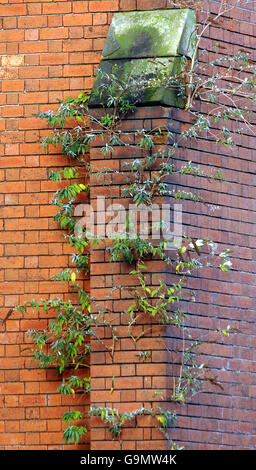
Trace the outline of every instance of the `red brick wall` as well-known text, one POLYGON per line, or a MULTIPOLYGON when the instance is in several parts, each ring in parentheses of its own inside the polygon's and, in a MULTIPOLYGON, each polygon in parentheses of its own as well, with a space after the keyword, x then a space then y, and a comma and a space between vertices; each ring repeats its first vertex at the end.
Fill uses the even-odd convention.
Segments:
MULTIPOLYGON (((0 314, 3 319, 11 307, 28 299, 57 294, 70 297, 63 286, 49 281, 49 277, 67 265, 70 253, 62 242, 61 233, 52 219, 54 211, 49 204, 56 185, 46 181, 49 170, 69 163, 55 151, 46 156, 39 147, 39 140, 48 132, 36 116, 38 112, 54 108, 58 100, 91 87, 113 11, 137 9, 166 8, 167 0, 143 0, 20 2, 0 0, 0 15, 1 92, 0 147, 1 154, 0 187, 1 221, 0 246, 1 256, 0 267, 0 314)), ((187 178, 186 187, 199 186, 206 200, 221 207, 210 216, 201 208, 195 209, 189 202, 184 209, 184 224, 195 226, 223 246, 233 248, 234 271, 226 276, 209 271, 201 281, 197 304, 183 305, 191 314, 190 319, 193 326, 204 332, 229 324, 240 328, 242 332, 227 339, 225 345, 209 345, 204 359, 212 364, 213 372, 219 375, 226 390, 220 391, 207 387, 204 393, 194 398, 192 404, 179 409, 179 427, 173 431, 173 439, 190 449, 251 448, 255 445, 255 329, 254 308, 255 286, 255 210, 254 173, 255 138, 246 136, 239 137, 237 150, 231 152, 203 139, 182 154, 181 158, 201 163, 208 168, 213 164, 223 168, 227 180, 224 184, 211 186, 208 182, 187 178)), ((54 370, 38 370, 32 360, 30 352, 26 350, 25 331, 29 328, 45 326, 47 319, 30 312, 22 319, 17 313, 0 326, 0 449, 8 448, 49 449, 62 448, 62 425, 60 417, 70 404, 56 393, 58 378, 54 370)), ((214 42, 223 40, 228 51, 242 48, 255 54, 255 13, 253 4, 243 9, 239 9, 223 22, 223 28, 212 26, 208 36, 203 40, 202 47, 212 51, 214 42)), ((138 390, 146 388, 141 364, 139 370, 120 359, 116 372, 109 372, 108 376, 126 377, 126 385, 121 379, 116 384, 115 407, 121 402, 136 403, 141 401, 138 390), (136 376, 137 385, 128 385, 130 376, 136 376), (136 390, 136 397, 132 396, 131 388, 136 390)), ((162 445, 152 431, 142 426, 138 431, 136 446, 140 450, 153 437, 159 449, 162 445)), ((94 430, 92 447, 96 448, 102 435, 94 430)), ((183 112, 176 112, 172 119, 183 122, 186 118, 183 112)), ((152 363, 150 383, 154 384, 155 370, 152 363)), ((110 389, 106 371, 103 388, 110 389)), ((198 282, 191 278, 191 288, 198 289, 198 282)), ((96 399, 94 394, 94 402, 105 402, 106 398, 96 399)), ((217 2, 211 2, 211 8, 216 9, 217 2)), ((83 447, 88 448, 88 434, 83 447)), ((116 448, 112 440, 109 445, 116 448)), ((128 442, 127 448, 135 444, 128 442)))
MULTIPOLYGON (((2 0, 0 6, 1 25, 0 32, 0 53, 1 103, 0 138, 1 164, 0 177, 1 226, 0 241, 1 245, 0 314, 2 319, 11 308, 27 299, 61 295, 69 299, 68 286, 48 280, 51 276, 67 266, 70 254, 68 247, 63 244, 62 233, 52 218, 55 211, 50 202, 57 185, 46 180, 51 169, 68 165, 68 161, 55 150, 46 156, 39 146, 40 140, 47 132, 45 124, 35 117, 38 112, 56 108, 56 103, 68 95, 75 95, 92 86, 94 70, 99 59, 112 10, 118 7, 118 2, 67 2, 10 2, 2 0)), ((56 449, 62 447, 63 424, 61 418, 63 412, 68 410, 71 402, 56 392, 60 379, 54 370, 38 370, 26 346, 25 331, 29 328, 45 328, 47 319, 43 313, 39 317, 30 311, 23 318, 18 314, 13 315, 4 324, 0 323, 0 401, 0 448, 56 449)), ((84 447, 88 448, 89 433, 84 447)))

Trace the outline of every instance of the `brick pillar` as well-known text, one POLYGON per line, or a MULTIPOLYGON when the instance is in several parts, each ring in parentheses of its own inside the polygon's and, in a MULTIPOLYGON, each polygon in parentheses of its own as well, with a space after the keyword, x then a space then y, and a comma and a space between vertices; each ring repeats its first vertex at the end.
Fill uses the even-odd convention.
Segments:
MULTIPOLYGON (((124 262, 109 262, 109 253, 102 243, 98 249, 94 248, 91 255, 91 295, 95 297, 95 302, 101 309, 108 308, 109 312, 105 318, 113 320, 117 329, 116 334, 119 340, 116 344, 113 358, 98 341, 92 340, 91 369, 92 384, 91 401, 91 406, 116 408, 119 412, 130 412, 142 407, 149 408, 159 405, 171 409, 165 402, 170 386, 166 342, 169 335, 168 328, 157 323, 153 324, 148 316, 141 317, 141 323, 131 329, 134 337, 139 336, 144 330, 144 335, 135 343, 129 336, 127 328, 127 315, 121 315, 133 302, 131 295, 123 290, 115 290, 111 295, 111 290, 115 285, 132 286, 139 284, 136 276, 129 274, 135 267, 124 262), (150 351, 150 357, 145 361, 140 360, 137 354, 142 351, 150 351), (162 396, 154 395, 154 391, 162 391, 162 396), (112 377, 114 377, 114 392, 112 388, 112 377)), ((134 420, 122 431, 122 449, 127 450, 165 449, 167 444, 162 434, 154 426, 157 422, 149 416, 138 416, 136 424, 134 420)), ((151 129, 168 124, 170 109, 154 106, 156 107, 141 107, 135 113, 130 115, 121 123, 122 137, 126 142, 133 143, 135 129, 151 129)), ((111 157, 102 153, 102 143, 100 139, 91 150, 91 163, 95 169, 106 168, 116 171, 124 171, 122 164, 137 157, 143 159, 143 151, 138 148, 116 147, 111 157)), ((114 173, 108 176, 108 185, 102 185, 102 180, 98 179, 93 175, 91 182, 91 204, 96 206, 96 196, 105 196, 106 207, 114 203, 127 207, 132 201, 122 196, 122 190, 126 185, 126 176, 114 173)), ((118 440, 113 442, 111 434, 99 418, 93 417, 91 421, 91 450, 109 449, 114 450, 121 449, 118 440)), ((147 280, 147 286, 158 286, 160 277, 166 280, 166 263, 155 259, 148 263, 147 280)), ((111 347, 110 328, 99 331, 107 345, 111 347)), ((159 140, 158 144, 154 149, 160 150, 166 148, 166 142, 159 140)), ((110 245, 111 241, 107 240, 106 245, 110 245)))

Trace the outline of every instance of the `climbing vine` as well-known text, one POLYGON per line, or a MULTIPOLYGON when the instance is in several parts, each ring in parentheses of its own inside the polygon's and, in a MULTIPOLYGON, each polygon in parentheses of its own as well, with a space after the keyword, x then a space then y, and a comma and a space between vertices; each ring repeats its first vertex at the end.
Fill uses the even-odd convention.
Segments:
MULTIPOLYGON (((62 153, 74 162, 73 166, 49 173, 49 180, 61 184, 61 188, 56 191, 52 202, 57 211, 54 218, 65 232, 65 242, 75 250, 72 259, 73 265, 54 276, 53 280, 69 283, 70 288, 76 296, 76 300, 65 301, 60 298, 33 300, 15 308, 23 314, 29 308, 54 316, 45 330, 29 330, 27 334, 33 344, 33 353, 39 367, 56 367, 63 379, 57 390, 65 396, 73 396, 77 393, 90 393, 91 379, 80 372, 89 367, 90 342, 92 338, 102 344, 115 363, 115 346, 118 339, 118 326, 113 326, 108 310, 98 309, 83 284, 83 276, 89 272, 90 265, 89 260, 90 252, 99 246, 100 238, 87 232, 75 233, 77 218, 74 214, 78 199, 86 201, 90 191, 90 185, 82 181, 90 175, 107 185, 112 173, 126 177, 127 183, 123 190, 123 196, 138 207, 151 207, 156 198, 163 196, 175 201, 189 200, 209 207, 200 194, 192 190, 184 191, 171 182, 187 175, 211 181, 225 181, 221 169, 211 168, 209 173, 191 161, 181 165, 175 158, 178 150, 192 139, 200 140, 205 135, 217 145, 235 147, 235 134, 254 132, 250 120, 252 108, 256 101, 255 88, 255 66, 246 52, 240 50, 234 55, 224 55, 219 43, 215 43, 212 61, 205 61, 206 51, 200 49, 200 41, 209 26, 219 21, 231 8, 222 2, 218 13, 203 12, 204 22, 198 25, 195 51, 191 60, 183 58, 182 69, 177 76, 171 78, 156 68, 155 74, 131 78, 124 85, 113 75, 104 74, 104 83, 98 90, 99 96, 108 94, 107 106, 99 118, 88 107, 89 91, 74 98, 68 97, 60 104, 58 110, 41 113, 40 117, 52 130, 52 134, 44 138, 42 144, 47 152, 48 144, 61 146, 62 153), (160 84, 164 87, 179 87, 179 94, 184 100, 184 108, 192 124, 178 135, 163 127, 150 130, 138 129, 134 132, 136 144, 126 142, 120 125, 127 115, 134 112, 139 103, 142 88, 150 88, 160 84), (103 155, 111 155, 116 147, 123 146, 140 149, 144 157, 131 159, 123 165, 122 170, 114 172, 108 168, 99 169, 91 165, 87 158, 90 147, 101 138, 103 155), (112 341, 106 345, 99 332, 104 328, 110 329, 112 341), (166 143, 166 150, 157 151, 157 144, 162 138, 166 143)), ((168 399, 173 405, 187 403, 201 388, 204 380, 222 389, 217 377, 209 376, 208 366, 200 361, 199 347, 205 342, 211 342, 213 338, 194 338, 188 326, 187 316, 181 307, 182 300, 188 300, 188 282, 191 275, 196 276, 208 266, 226 272, 232 267, 229 250, 220 250, 216 243, 208 239, 197 239, 184 234, 181 244, 170 255, 167 249, 168 241, 161 239, 157 241, 137 235, 127 236, 135 229, 127 218, 125 234, 112 235, 111 246, 105 247, 109 252, 111 262, 126 263, 130 268, 130 274, 136 277, 136 286, 112 285, 112 293, 117 289, 126 292, 131 300, 129 307, 122 313, 127 319, 127 337, 139 347, 140 340, 146 333, 146 327, 139 334, 133 332, 142 317, 147 319, 150 329, 160 324, 173 326, 179 339, 178 361, 179 371, 173 379, 173 386, 168 399), (173 282, 160 281, 156 286, 148 285, 148 260, 157 259, 168 265, 169 272, 173 274, 173 282)), ((122 443, 122 430, 128 422, 136 422, 137 416, 148 415, 152 417, 152 424, 168 439, 171 449, 177 448, 171 437, 170 428, 176 425, 178 419, 176 411, 171 411, 167 402, 164 406, 155 406, 122 413, 112 408, 93 407, 87 412, 71 411, 64 414, 63 419, 67 426, 64 435, 65 442, 77 444, 87 431, 83 419, 95 416, 107 425, 113 437, 122 443)), ((138 361, 145 362, 151 359, 151 351, 140 350, 137 354, 138 361)), ((234 329, 228 324, 225 329, 215 331, 216 335, 228 336, 234 329)), ((172 2, 175 8, 184 6, 184 2, 172 2)), ((113 377, 111 392, 115 390, 115 377, 113 377)), ((153 398, 161 395, 161 391, 155 390, 153 398)), ((189 300, 197 301, 193 293, 189 300)))

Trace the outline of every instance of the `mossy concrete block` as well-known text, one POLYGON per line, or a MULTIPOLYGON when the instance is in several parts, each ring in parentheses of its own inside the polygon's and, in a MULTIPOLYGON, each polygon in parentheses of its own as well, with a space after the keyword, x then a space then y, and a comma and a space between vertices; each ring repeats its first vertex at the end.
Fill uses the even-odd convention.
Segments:
POLYGON ((119 59, 166 57, 184 55, 191 59, 194 50, 195 42, 195 32, 196 18, 195 11, 188 9, 176 9, 174 10, 161 10, 133 12, 116 13, 113 18, 102 55, 102 60, 119 59))
POLYGON ((182 95, 183 88, 177 79, 177 73, 181 71, 181 66, 184 56, 191 58, 194 50, 196 37, 195 32, 196 18, 195 11, 188 9, 176 9, 174 10, 159 10, 116 13, 113 18, 103 52, 102 59, 89 103, 91 107, 109 106, 113 105, 113 98, 125 100, 142 104, 160 104, 184 108, 184 99, 182 95))
POLYGON ((94 86, 89 102, 89 107, 101 107, 110 104, 109 99, 111 97, 117 98, 122 95, 122 100, 127 100, 132 103, 144 104, 159 104, 184 108, 184 99, 181 95, 181 88, 177 82, 171 79, 179 72, 181 65, 181 58, 174 57, 172 58, 148 59, 128 59, 102 61, 99 68, 94 86))

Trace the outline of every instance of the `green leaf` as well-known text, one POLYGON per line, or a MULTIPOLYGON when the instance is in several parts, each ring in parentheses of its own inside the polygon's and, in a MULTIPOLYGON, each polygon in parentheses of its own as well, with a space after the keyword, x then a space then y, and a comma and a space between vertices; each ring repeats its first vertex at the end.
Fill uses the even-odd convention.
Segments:
POLYGON ((158 416, 157 419, 162 425, 165 429, 167 426, 167 420, 165 416, 158 416))

